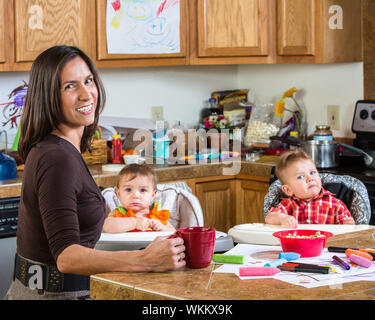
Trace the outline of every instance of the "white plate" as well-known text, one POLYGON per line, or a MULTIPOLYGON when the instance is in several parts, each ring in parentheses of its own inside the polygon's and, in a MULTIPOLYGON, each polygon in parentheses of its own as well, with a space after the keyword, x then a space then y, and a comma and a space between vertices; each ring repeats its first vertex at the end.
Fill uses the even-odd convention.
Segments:
MULTIPOLYGON (((259 223, 254 223, 250 224, 245 224, 237 225, 232 228, 228 231, 228 235, 232 237, 234 242, 241 243, 259 244, 268 245, 280 245, 279 240, 272 235, 275 232, 284 230, 288 230, 288 228, 281 227, 280 225, 274 225, 259 223)), ((362 230, 366 230, 370 228, 375 228, 375 226, 367 225, 338 225, 316 224, 299 224, 298 229, 318 230, 327 231, 333 233, 334 235, 339 234, 353 232, 362 230)))

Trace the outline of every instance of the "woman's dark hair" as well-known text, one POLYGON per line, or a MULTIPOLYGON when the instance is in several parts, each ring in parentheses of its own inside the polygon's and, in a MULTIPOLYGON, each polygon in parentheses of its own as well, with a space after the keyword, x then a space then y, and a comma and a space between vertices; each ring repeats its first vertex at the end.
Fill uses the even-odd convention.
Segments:
POLYGON ((82 153, 91 149, 91 143, 93 135, 97 129, 99 115, 104 107, 106 98, 104 86, 101 81, 96 68, 92 61, 83 51, 76 47, 72 46, 61 45, 52 47, 41 53, 35 60, 31 68, 27 94, 21 120, 21 127, 20 138, 18 146, 18 152, 21 157, 25 161, 32 147, 42 140, 53 130, 57 128, 64 119, 61 104, 61 72, 65 65, 74 58, 79 57, 84 60, 92 73, 98 90, 98 98, 94 123, 85 127, 81 142, 80 148, 82 153))

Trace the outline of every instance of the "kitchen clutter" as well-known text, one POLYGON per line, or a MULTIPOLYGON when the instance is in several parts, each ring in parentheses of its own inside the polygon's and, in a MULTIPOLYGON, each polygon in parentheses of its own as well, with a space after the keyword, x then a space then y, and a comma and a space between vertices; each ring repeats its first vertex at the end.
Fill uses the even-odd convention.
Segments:
MULTIPOLYGON (((164 165, 222 161, 233 158, 241 158, 250 162, 262 162, 277 161, 279 155, 287 151, 301 148, 307 152, 316 163, 318 168, 331 168, 338 167, 343 150, 350 150, 359 156, 363 156, 368 168, 375 167, 375 161, 371 150, 354 149, 336 140, 330 127, 323 123, 315 126, 315 130, 308 136, 307 131, 306 111, 299 95, 299 89, 292 87, 283 93, 280 98, 274 102, 257 103, 248 98, 249 90, 245 89, 214 91, 209 95, 199 115, 199 123, 193 124, 184 123, 180 120, 175 120, 170 126, 167 121, 159 120, 155 123, 147 119, 135 119, 104 117, 99 122, 101 131, 93 142, 93 152, 84 154, 87 164, 102 163, 126 164, 135 161, 164 165), (139 129, 146 132, 141 139, 134 138, 139 129)), ((353 131, 357 136, 356 142, 362 146, 364 142, 371 143, 375 146, 375 139, 367 139, 371 136, 365 117, 366 113, 371 118, 371 101, 358 101, 353 122, 353 131)))
POLYGON ((267 148, 270 143, 270 136, 274 136, 279 132, 281 125, 281 118, 276 116, 273 104, 263 104, 265 105, 257 106, 253 107, 250 119, 249 119, 244 140, 244 145, 248 147, 259 148, 267 148))
MULTIPOLYGON (((148 163, 167 165, 226 160, 232 158, 242 158, 248 161, 259 162, 265 157, 274 158, 287 151, 301 145, 296 145, 295 141, 282 141, 271 137, 287 138, 292 137, 304 142, 306 141, 306 111, 296 95, 300 89, 294 87, 284 92, 276 103, 255 103, 249 100, 249 89, 240 89, 216 91, 211 92, 200 112, 198 125, 184 124, 179 120, 175 120, 172 125, 163 120, 159 120, 152 124, 146 122, 141 119, 131 128, 123 129, 119 119, 104 119, 100 121, 107 135, 108 155, 108 162, 123 164, 136 157, 123 157, 127 155, 136 155, 144 159, 148 163), (133 138, 139 128, 150 132, 148 137, 145 133, 144 138, 138 140, 133 138), (121 141, 121 145, 116 144, 116 141, 121 141)), ((333 136, 328 125, 318 125, 310 140, 329 141, 333 140, 333 136)), ((323 147, 328 151, 337 145, 324 142, 328 145, 323 147)), ((337 165, 334 158, 328 166, 337 165)), ((131 123, 125 117, 124 122, 131 123)))

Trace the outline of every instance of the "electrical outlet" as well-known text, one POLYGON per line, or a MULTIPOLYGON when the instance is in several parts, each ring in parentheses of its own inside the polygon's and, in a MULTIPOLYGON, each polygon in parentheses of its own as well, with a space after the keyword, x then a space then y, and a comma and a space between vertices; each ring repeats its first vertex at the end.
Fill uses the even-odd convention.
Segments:
POLYGON ((154 120, 162 120, 164 118, 163 113, 163 106, 152 106, 151 109, 151 119, 154 120))
POLYGON ((339 106, 337 105, 328 105, 327 108, 327 124, 330 126, 331 130, 340 130, 339 113, 339 106))

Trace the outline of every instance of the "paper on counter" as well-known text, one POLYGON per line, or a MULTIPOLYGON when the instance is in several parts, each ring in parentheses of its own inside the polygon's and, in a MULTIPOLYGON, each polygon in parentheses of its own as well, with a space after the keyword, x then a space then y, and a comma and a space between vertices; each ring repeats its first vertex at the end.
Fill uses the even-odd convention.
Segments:
MULTIPOLYGON (((302 273, 282 271, 278 274, 273 276, 253 277, 239 277, 243 280, 265 278, 273 278, 296 285, 310 288, 329 285, 329 286, 336 287, 343 283, 363 280, 370 281, 375 281, 375 266, 368 268, 358 267, 352 266, 350 270, 343 270, 338 265, 333 262, 332 256, 337 255, 341 258, 346 259, 345 254, 332 253, 325 249, 320 257, 302 258, 294 261, 299 262, 316 264, 334 266, 339 273, 324 274, 302 273)), ((244 244, 239 244, 227 252, 227 254, 246 255, 246 263, 241 265, 237 264, 225 264, 213 271, 220 273, 233 273, 239 276, 239 268, 245 266, 249 267, 253 266, 255 267, 264 266, 265 263, 278 258, 278 253, 283 251, 280 246, 268 246, 244 244)))
POLYGON ((237 244, 236 246, 224 254, 241 255, 246 256, 246 260, 245 264, 224 264, 220 267, 213 271, 215 272, 222 273, 234 273, 242 279, 252 279, 269 278, 273 278, 276 276, 263 276, 241 277, 239 275, 239 267, 263 267, 265 263, 274 260, 270 259, 266 261, 262 259, 257 259, 252 257, 251 255, 257 252, 263 252, 267 251, 277 259, 278 252, 281 252, 281 246, 267 246, 257 245, 241 244, 237 244))

